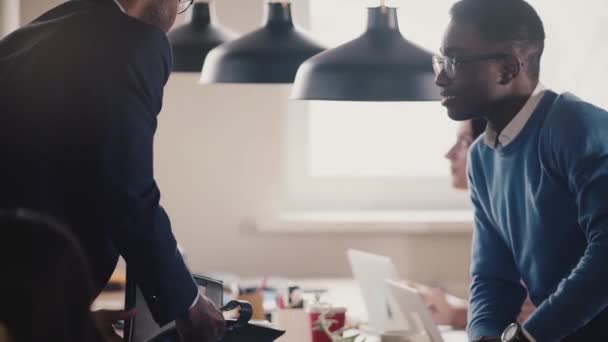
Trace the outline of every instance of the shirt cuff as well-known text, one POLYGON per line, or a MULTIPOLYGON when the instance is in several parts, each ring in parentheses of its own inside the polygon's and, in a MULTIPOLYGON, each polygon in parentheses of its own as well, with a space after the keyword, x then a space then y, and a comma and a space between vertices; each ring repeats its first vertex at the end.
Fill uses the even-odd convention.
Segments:
POLYGON ((532 335, 522 326, 522 331, 525 337, 531 342, 536 342, 536 341, 532 335))
MULTIPOLYGON (((200 293, 197 291, 195 298, 191 305, 189 309, 192 309, 197 303, 200 297, 200 293)), ((535 342, 537 341, 532 341, 535 342)))

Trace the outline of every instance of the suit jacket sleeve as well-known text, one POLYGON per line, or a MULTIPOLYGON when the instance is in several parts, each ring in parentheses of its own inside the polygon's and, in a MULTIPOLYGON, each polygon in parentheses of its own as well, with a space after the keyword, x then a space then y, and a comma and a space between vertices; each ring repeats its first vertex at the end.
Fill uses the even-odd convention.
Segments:
POLYGON ((153 140, 157 124, 157 116, 162 106, 163 89, 170 73, 171 63, 170 46, 164 33, 149 26, 143 30, 126 33, 123 45, 116 51, 109 52, 114 56, 96 64, 99 82, 95 85, 97 101, 93 101, 99 122, 103 127, 97 130, 101 135, 99 148, 103 158, 101 170, 105 174, 99 178, 110 180, 104 187, 104 208, 108 208, 106 224, 113 243, 126 261, 131 273, 135 275, 141 290, 156 321, 162 326, 188 311, 198 294, 198 290, 178 250, 168 216, 160 205, 160 193, 153 175, 153 140))

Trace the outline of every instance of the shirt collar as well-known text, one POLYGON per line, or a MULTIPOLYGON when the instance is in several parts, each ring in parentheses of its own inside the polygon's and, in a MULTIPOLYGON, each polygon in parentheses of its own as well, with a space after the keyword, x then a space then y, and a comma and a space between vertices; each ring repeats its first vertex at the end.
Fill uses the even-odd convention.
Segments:
POLYGON ((486 126, 485 137, 485 144, 493 148, 498 147, 494 145, 498 141, 497 145, 504 147, 514 140, 515 138, 521 131, 525 125, 540 102, 547 89, 540 81, 537 86, 523 107, 501 132, 497 140, 497 132, 488 125, 486 126))
POLYGON ((120 0, 114 0, 115 4, 119 7, 122 12, 126 13, 126 12, 124 8, 119 1, 120 0))

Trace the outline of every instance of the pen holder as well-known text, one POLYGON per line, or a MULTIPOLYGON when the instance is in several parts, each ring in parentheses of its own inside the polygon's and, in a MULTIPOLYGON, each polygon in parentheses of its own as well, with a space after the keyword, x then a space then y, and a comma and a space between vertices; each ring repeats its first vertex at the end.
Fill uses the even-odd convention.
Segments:
POLYGON ((312 342, 333 342, 331 334, 344 328, 346 319, 346 309, 338 307, 334 308, 327 306, 313 306, 309 311, 309 316, 312 333, 312 342))

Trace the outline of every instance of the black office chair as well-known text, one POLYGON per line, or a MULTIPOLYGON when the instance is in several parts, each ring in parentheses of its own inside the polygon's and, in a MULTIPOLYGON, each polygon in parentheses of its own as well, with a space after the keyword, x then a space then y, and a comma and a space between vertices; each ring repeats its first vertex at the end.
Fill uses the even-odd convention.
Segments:
MULTIPOLYGON (((129 309, 136 308, 138 314, 133 318, 125 322, 124 336, 125 342, 181 342, 174 323, 161 327, 155 322, 140 290, 127 269, 127 281, 125 297, 125 307, 129 309)), ((250 303, 241 301, 232 301, 220 309, 224 311, 231 311, 239 308, 239 315, 238 319, 226 321, 226 334, 219 342, 272 342, 286 332, 269 327, 250 322, 253 310, 250 303)), ((221 307, 223 300, 223 285, 221 281, 198 275, 192 275, 201 292, 213 302, 216 306, 221 307)))

